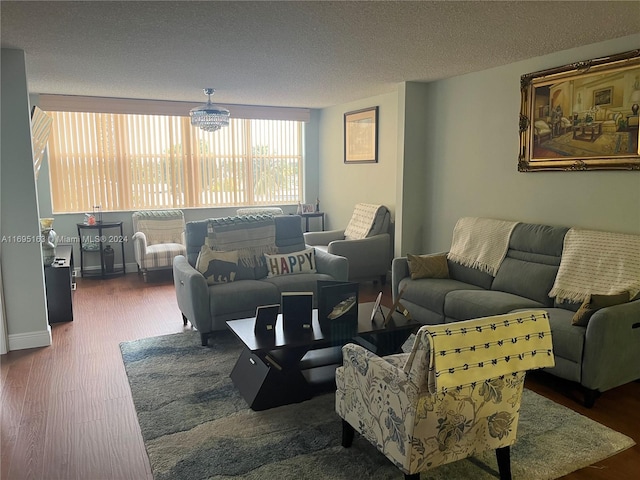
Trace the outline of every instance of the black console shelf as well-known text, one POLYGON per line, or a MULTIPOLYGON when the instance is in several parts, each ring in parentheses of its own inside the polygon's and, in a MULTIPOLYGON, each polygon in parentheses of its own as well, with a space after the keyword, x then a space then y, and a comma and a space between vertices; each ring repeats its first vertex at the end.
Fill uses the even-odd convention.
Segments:
POLYGON ((73 251, 73 245, 57 245, 55 253, 55 262, 50 266, 44 266, 48 316, 49 323, 65 322, 73 320, 73 293, 76 287, 74 272, 73 251))
POLYGON ((124 245, 125 238, 123 234, 123 221, 118 222, 101 222, 91 225, 83 223, 77 223, 80 251, 80 270, 82 278, 89 277, 108 278, 125 274, 125 268, 124 245), (112 271, 107 271, 105 263, 104 249, 106 245, 111 245, 120 244, 120 258, 122 267, 114 267, 112 271), (85 266, 85 255, 94 256, 99 253, 100 270, 88 270, 85 266), (113 233, 114 230, 120 233, 113 233))

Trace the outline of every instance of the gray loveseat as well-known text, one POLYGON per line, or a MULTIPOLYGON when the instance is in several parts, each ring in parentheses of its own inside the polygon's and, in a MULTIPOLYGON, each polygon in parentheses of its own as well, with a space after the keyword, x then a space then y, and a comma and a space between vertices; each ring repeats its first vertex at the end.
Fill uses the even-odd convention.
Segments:
POLYGON ((505 313, 520 309, 544 309, 549 313, 556 365, 546 370, 556 376, 579 383, 585 390, 585 405, 592 406, 599 393, 640 378, 640 299, 615 306, 599 309, 591 318, 586 327, 572 324, 572 318, 580 305, 575 303, 560 303, 549 296, 557 274, 563 250, 563 239, 569 228, 534 224, 518 223, 510 236, 508 251, 495 276, 447 260, 449 278, 423 278, 411 280, 407 257, 395 258, 392 264, 392 292, 395 299, 401 289, 405 289, 401 301, 414 318, 424 324, 439 324, 505 313))
MULTIPOLYGON (((267 277, 267 268, 239 269, 233 282, 209 285, 202 274, 195 268, 198 255, 207 238, 209 219, 186 222, 186 234, 187 256, 176 256, 173 265, 174 283, 179 307, 183 315, 184 322, 190 321, 201 334, 202 345, 207 345, 208 338, 214 331, 226 329, 226 320, 253 317, 258 305, 277 304, 281 303, 281 293, 288 291, 313 291, 315 300, 317 280, 347 280, 348 270, 348 259, 316 250, 316 273, 301 273, 271 277, 267 277)), ((279 253, 289 253, 301 251, 306 248, 304 241, 300 216, 274 216, 275 228, 275 243, 279 253)))

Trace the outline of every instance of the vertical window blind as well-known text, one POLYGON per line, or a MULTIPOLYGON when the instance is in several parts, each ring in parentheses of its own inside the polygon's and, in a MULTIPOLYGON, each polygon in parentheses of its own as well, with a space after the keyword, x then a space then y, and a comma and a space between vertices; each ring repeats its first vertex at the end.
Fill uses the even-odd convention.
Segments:
POLYGON ((49 142, 49 160, 53 209, 54 213, 87 212, 98 204, 105 211, 218 206, 259 205, 295 203, 302 199, 303 121, 231 118, 229 127, 211 133, 192 127, 189 118, 181 116, 72 112, 52 111, 52 132, 49 142))

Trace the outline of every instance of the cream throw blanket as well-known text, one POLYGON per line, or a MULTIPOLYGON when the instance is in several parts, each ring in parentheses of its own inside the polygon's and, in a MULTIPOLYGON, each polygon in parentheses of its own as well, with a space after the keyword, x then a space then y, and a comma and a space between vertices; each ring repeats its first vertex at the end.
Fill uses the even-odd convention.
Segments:
POLYGON ((484 218, 470 217, 464 217, 459 219, 453 231, 452 244, 447 258, 455 262, 468 267, 475 268, 495 276, 508 250, 510 236, 517 223, 507 221, 484 218))
POLYGON ((349 223, 346 228, 344 234, 345 238, 352 240, 366 238, 373 226, 379 210, 386 207, 380 205, 360 203, 355 206, 354 211, 349 223))
MULTIPOLYGON (((513 313, 421 328, 417 335, 426 335, 429 346, 428 388, 430 393, 445 393, 449 390, 516 372, 555 366, 552 339, 547 312, 540 310, 531 310, 513 313)), ((406 363, 411 363, 411 357, 406 363)))
POLYGON ((576 229, 572 228, 565 234, 562 256, 557 276, 549 296, 578 302, 584 301, 592 294, 610 295, 629 291, 632 299, 640 290, 640 235, 576 229))

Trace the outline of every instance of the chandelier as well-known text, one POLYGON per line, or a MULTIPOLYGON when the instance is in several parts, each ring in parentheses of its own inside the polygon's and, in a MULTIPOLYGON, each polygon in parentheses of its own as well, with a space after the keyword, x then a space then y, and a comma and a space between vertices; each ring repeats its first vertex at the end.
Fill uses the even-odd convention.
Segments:
POLYGON ((208 97, 207 104, 191 109, 189 113, 191 118, 191 124, 208 132, 214 132, 220 129, 220 128, 228 126, 230 114, 229 110, 215 105, 211 102, 211 96, 214 92, 214 88, 205 88, 204 92, 208 97))

